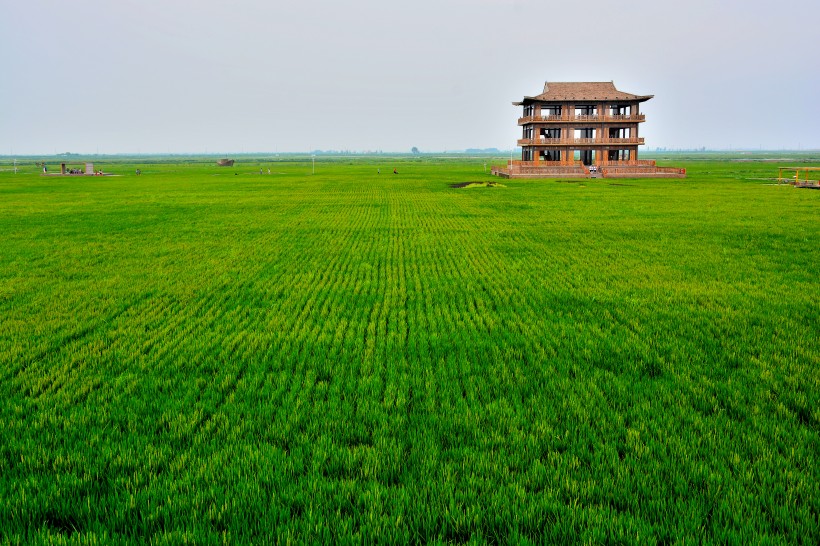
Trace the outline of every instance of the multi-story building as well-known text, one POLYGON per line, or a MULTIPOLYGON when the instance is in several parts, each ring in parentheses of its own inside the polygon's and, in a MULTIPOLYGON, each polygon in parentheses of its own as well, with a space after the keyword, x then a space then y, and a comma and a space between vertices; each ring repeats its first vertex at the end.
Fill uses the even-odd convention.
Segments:
POLYGON ((682 169, 657 167, 654 161, 638 160, 638 147, 645 142, 639 135, 639 127, 646 119, 640 111, 640 104, 652 98, 652 95, 635 95, 617 90, 613 82, 546 82, 543 93, 512 104, 523 107, 523 115, 517 121, 523 132, 517 144, 522 148, 521 160, 512 160, 506 168, 494 168, 494 174, 511 177, 573 176, 685 176, 682 169))

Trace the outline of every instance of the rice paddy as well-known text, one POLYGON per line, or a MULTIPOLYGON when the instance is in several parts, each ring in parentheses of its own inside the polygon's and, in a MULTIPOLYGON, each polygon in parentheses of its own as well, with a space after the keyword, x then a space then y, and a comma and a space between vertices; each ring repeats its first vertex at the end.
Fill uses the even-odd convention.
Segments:
POLYGON ((43 177, 32 169, 0 174, 0 543, 463 543, 819 543, 820 502, 820 255, 817 236, 820 192, 767 184, 777 167, 762 162, 688 161, 686 180, 502 180, 488 176, 479 161, 358 159, 316 163, 255 161, 226 168, 203 162, 102 165, 114 177, 43 177))

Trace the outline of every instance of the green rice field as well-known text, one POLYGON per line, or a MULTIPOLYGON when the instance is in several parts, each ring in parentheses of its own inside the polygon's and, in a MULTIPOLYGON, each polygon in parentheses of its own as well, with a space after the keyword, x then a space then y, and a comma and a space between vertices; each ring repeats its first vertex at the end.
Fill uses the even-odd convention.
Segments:
POLYGON ((139 162, 133 159, 94 163, 115 176, 44 176, 30 163, 15 174, 6 160, 0 172, 0 544, 254 544, 404 543, 544 544, 819 544, 820 523, 820 192, 776 184, 777 162, 692 160, 671 163, 689 171, 684 180, 506 180, 490 177, 487 159, 348 158, 301 160, 250 159, 219 168, 210 160, 139 162))

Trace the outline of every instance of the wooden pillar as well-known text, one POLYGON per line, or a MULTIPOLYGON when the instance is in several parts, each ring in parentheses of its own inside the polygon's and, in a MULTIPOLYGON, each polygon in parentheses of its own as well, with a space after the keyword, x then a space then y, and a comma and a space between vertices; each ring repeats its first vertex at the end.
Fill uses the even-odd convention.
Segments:
MULTIPOLYGON (((598 106, 599 129, 598 131, 600 140, 603 141, 603 139, 608 138, 608 130, 605 119, 606 117, 606 104, 602 101, 598 106)), ((601 165, 602 160, 603 146, 602 144, 598 152, 596 151, 595 165, 601 165)))
MULTIPOLYGON (((575 119, 574 104, 570 102, 567 102, 563 104, 562 108, 565 119, 572 121, 575 119)), ((567 165, 571 165, 573 154, 572 145, 566 144, 565 148, 562 151, 562 164, 567 165)), ((574 138, 574 130, 575 126, 573 121, 566 126, 564 138, 566 142, 574 138)))
MULTIPOLYGON (((637 121, 637 117, 639 113, 639 102, 635 102, 631 109, 631 114, 633 117, 633 121, 630 127, 630 137, 635 139, 639 138, 639 122, 637 121)), ((634 151, 630 153, 630 162, 636 163, 638 159, 638 145, 636 144, 634 148, 634 151)))

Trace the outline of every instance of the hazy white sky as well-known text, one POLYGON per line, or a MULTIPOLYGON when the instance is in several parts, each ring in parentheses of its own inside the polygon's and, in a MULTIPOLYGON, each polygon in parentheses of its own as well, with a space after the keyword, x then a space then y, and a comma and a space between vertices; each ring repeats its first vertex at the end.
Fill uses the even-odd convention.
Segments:
POLYGON ((573 2, 545 0, 354 0, 350 1, 206 0, 3 0, 0 36, 0 154, 160 152, 287 152, 320 149, 407 151, 415 145, 423 151, 455 150, 473 147, 509 149, 519 137, 518 110, 510 102, 541 92, 544 81, 613 81, 623 91, 656 96, 642 107, 648 121, 640 128, 650 150, 656 147, 820 148, 820 37, 814 24, 820 17, 820 3, 815 0, 638 0, 573 2))

